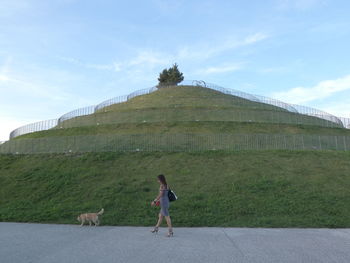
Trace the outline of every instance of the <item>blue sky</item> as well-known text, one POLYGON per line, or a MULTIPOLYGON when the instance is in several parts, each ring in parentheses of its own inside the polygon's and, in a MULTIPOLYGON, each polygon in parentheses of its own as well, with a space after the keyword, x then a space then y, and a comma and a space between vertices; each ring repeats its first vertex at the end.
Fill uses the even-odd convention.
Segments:
POLYGON ((156 85, 159 72, 177 62, 186 79, 207 81, 224 87, 280 99, 284 101, 318 108, 339 116, 350 118, 350 0, 253 0, 249 1, 189 0, 110 1, 68 0, 0 0, 0 140, 7 140, 10 131, 24 124, 47 119, 54 119, 67 112, 77 108, 96 104, 107 99, 156 85))

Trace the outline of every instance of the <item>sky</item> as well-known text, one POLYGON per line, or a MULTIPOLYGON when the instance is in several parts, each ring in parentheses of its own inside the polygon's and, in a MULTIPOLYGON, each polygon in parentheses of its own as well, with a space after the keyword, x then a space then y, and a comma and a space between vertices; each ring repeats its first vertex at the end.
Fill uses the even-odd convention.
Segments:
POLYGON ((127 1, 97 0, 0 0, 0 141, 7 140, 11 130, 23 125, 38 121, 57 118, 65 113, 78 108, 97 104, 110 98, 128 94, 136 90, 155 86, 160 71, 177 63, 186 80, 203 80, 223 87, 279 99, 283 101, 313 107, 338 116, 350 118, 350 0, 259 0, 242 1, 230 0, 131 0, 127 1))

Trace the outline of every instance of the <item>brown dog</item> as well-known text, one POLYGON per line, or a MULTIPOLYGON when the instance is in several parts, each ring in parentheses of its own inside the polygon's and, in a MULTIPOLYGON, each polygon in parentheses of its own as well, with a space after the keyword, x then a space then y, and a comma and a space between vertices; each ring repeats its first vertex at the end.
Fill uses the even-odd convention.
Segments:
POLYGON ((99 225, 99 215, 102 215, 104 213, 104 209, 103 208, 97 213, 87 213, 79 215, 77 218, 78 221, 82 223, 81 224, 80 226, 83 226, 86 220, 87 222, 88 220, 90 227, 92 222, 93 222, 95 226, 99 225))

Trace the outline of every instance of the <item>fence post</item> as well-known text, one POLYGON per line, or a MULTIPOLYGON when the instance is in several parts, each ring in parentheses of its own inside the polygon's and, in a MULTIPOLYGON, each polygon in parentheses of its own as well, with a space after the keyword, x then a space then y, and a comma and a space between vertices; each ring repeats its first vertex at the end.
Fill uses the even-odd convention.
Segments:
POLYGON ((319 149, 322 150, 321 141, 320 135, 319 137, 318 135, 319 139, 319 149))
POLYGON ((338 150, 337 136, 335 136, 335 142, 336 150, 338 150))
POLYGON ((296 150, 296 139, 295 135, 292 135, 293 141, 293 150, 296 150))

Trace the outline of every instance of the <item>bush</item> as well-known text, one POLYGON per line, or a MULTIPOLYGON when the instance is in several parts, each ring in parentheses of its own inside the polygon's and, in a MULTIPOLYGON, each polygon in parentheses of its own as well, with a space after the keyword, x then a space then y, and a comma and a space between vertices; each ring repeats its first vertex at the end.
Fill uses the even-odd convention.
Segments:
POLYGON ((181 82, 183 81, 184 77, 183 78, 183 73, 180 72, 178 68, 178 65, 175 63, 172 67, 168 69, 164 69, 159 75, 158 82, 159 80, 159 84, 157 84, 161 87, 172 85, 176 85, 181 82))

